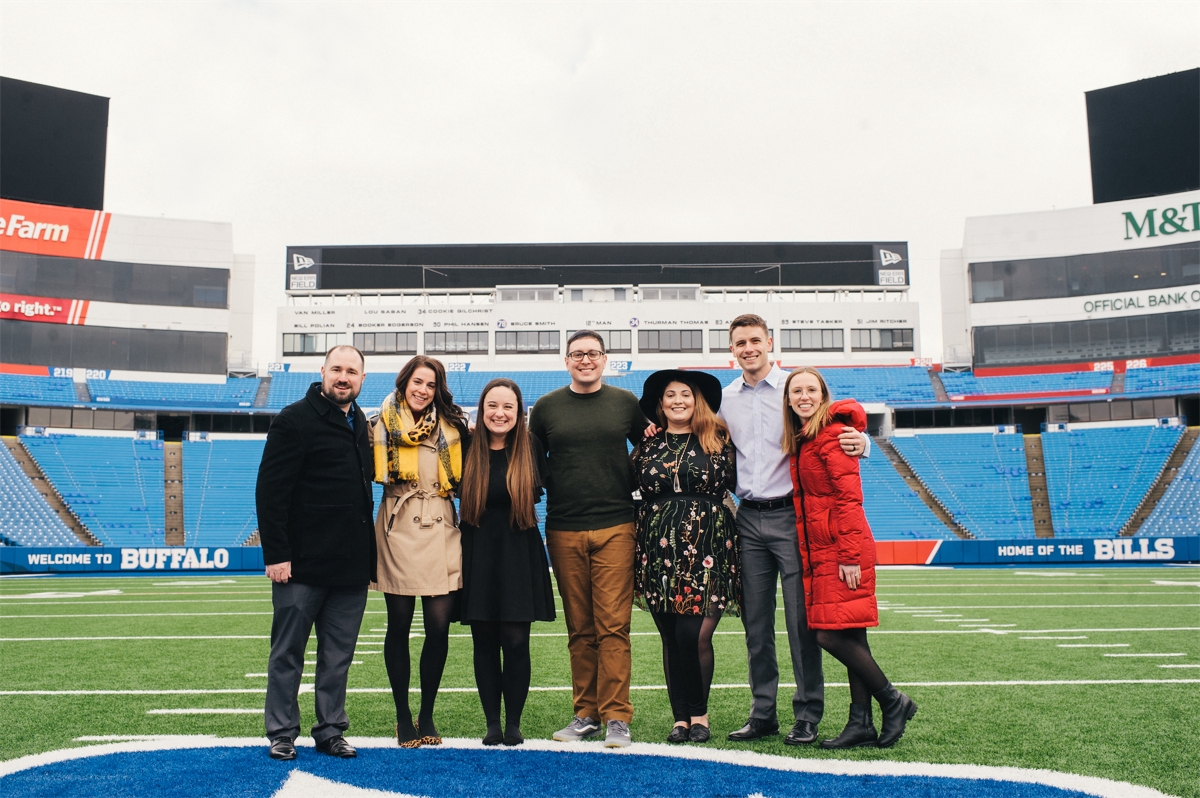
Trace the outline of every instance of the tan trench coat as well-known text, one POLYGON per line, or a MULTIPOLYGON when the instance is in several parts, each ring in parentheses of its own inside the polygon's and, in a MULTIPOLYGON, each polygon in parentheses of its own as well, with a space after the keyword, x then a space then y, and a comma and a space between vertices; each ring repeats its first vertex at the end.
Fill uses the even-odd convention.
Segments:
POLYGON ((462 588, 462 549, 456 513, 451 499, 437 495, 437 447, 428 441, 418 445, 418 481, 387 484, 375 523, 375 531, 378 554, 377 578, 370 588, 392 594, 412 596, 433 596, 444 595, 462 588))

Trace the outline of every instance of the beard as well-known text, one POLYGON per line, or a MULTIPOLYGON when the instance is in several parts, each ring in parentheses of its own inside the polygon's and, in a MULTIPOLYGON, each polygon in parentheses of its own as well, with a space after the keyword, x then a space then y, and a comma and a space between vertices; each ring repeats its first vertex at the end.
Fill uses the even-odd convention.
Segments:
POLYGON ((341 405, 348 404, 354 401, 358 396, 361 390, 361 385, 357 389, 349 383, 339 381, 335 381, 334 383, 322 385, 322 394, 328 399, 336 404, 341 405))

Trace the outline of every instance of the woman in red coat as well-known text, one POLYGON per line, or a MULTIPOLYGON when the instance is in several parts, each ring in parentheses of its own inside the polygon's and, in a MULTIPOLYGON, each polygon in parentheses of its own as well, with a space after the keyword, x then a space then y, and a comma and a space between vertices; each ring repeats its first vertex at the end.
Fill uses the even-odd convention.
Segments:
POLYGON ((892 685, 871 656, 865 628, 879 625, 875 594, 875 545, 864 514, 859 463, 841 450, 837 436, 847 424, 862 432, 866 426, 865 410, 854 400, 833 401, 823 377, 811 367, 791 371, 785 383, 784 431, 783 450, 790 455, 808 625, 815 630, 818 644, 848 668, 851 697, 849 722, 839 737, 821 741, 822 748, 847 748, 867 745, 892 746, 902 735, 907 721, 917 712, 916 704, 892 685), (872 718, 871 695, 878 699, 882 714, 881 730, 877 733, 872 718))

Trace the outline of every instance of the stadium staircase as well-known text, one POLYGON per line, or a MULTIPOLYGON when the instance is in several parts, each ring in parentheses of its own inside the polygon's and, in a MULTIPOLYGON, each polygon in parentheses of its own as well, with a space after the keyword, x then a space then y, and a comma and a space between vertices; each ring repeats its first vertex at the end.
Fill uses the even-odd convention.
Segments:
POLYGON ((947 510, 929 491, 926 487, 917 477, 909 465, 900 455, 890 440, 878 436, 874 441, 906 483, 918 496, 921 500, 945 526, 954 532, 960 538, 972 540, 973 536, 965 528, 955 522, 947 510))
POLYGON ((100 545, 99 541, 66 505, 57 491, 16 436, 4 436, 3 440, 4 444, 22 471, 29 479, 37 493, 41 495, 54 513, 84 544, 94 546, 100 545))
POLYGON ((1115 372, 1110 387, 1110 394, 1123 394, 1125 391, 1125 386, 1126 376, 1125 372, 1115 372))
POLYGON ((273 378, 269 375, 267 377, 261 378, 259 384, 253 403, 253 407, 258 408, 264 408, 268 406, 270 387, 273 378))
POLYGON ((164 475, 164 516, 165 546, 181 546, 185 544, 184 520, 183 471, 182 444, 178 442, 168 442, 163 445, 164 475))
POLYGON ((90 403, 92 400, 92 396, 88 384, 85 382, 75 382, 74 385, 76 397, 81 403, 90 403))
POLYGON ((928 371, 929 378, 938 402, 949 402, 949 396, 946 390, 939 374, 933 371, 928 371))
POLYGON ((1146 521, 1152 514, 1182 468, 1197 439, 1200 435, 1200 427, 1189 427, 1180 439, 1166 465, 1157 479, 1130 520, 1121 531, 1121 536, 1135 536, 1146 521))
POLYGON ((1028 479, 1035 529, 1036 538, 1054 538, 1053 522, 1049 504, 1041 437, 1037 434, 1023 434, 1028 479))

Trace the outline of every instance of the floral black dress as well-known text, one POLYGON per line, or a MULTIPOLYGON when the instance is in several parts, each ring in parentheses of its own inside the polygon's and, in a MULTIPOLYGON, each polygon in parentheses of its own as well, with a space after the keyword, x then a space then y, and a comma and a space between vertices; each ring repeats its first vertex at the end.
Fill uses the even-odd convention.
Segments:
POLYGON ((728 441, 719 453, 707 455, 694 435, 676 435, 665 431, 642 442, 633 453, 633 464, 642 500, 639 506, 635 580, 635 603, 641 608, 652 612, 712 616, 725 614, 739 616, 741 581, 739 546, 735 517, 723 502, 726 493, 736 485, 736 464, 733 444, 728 441))

